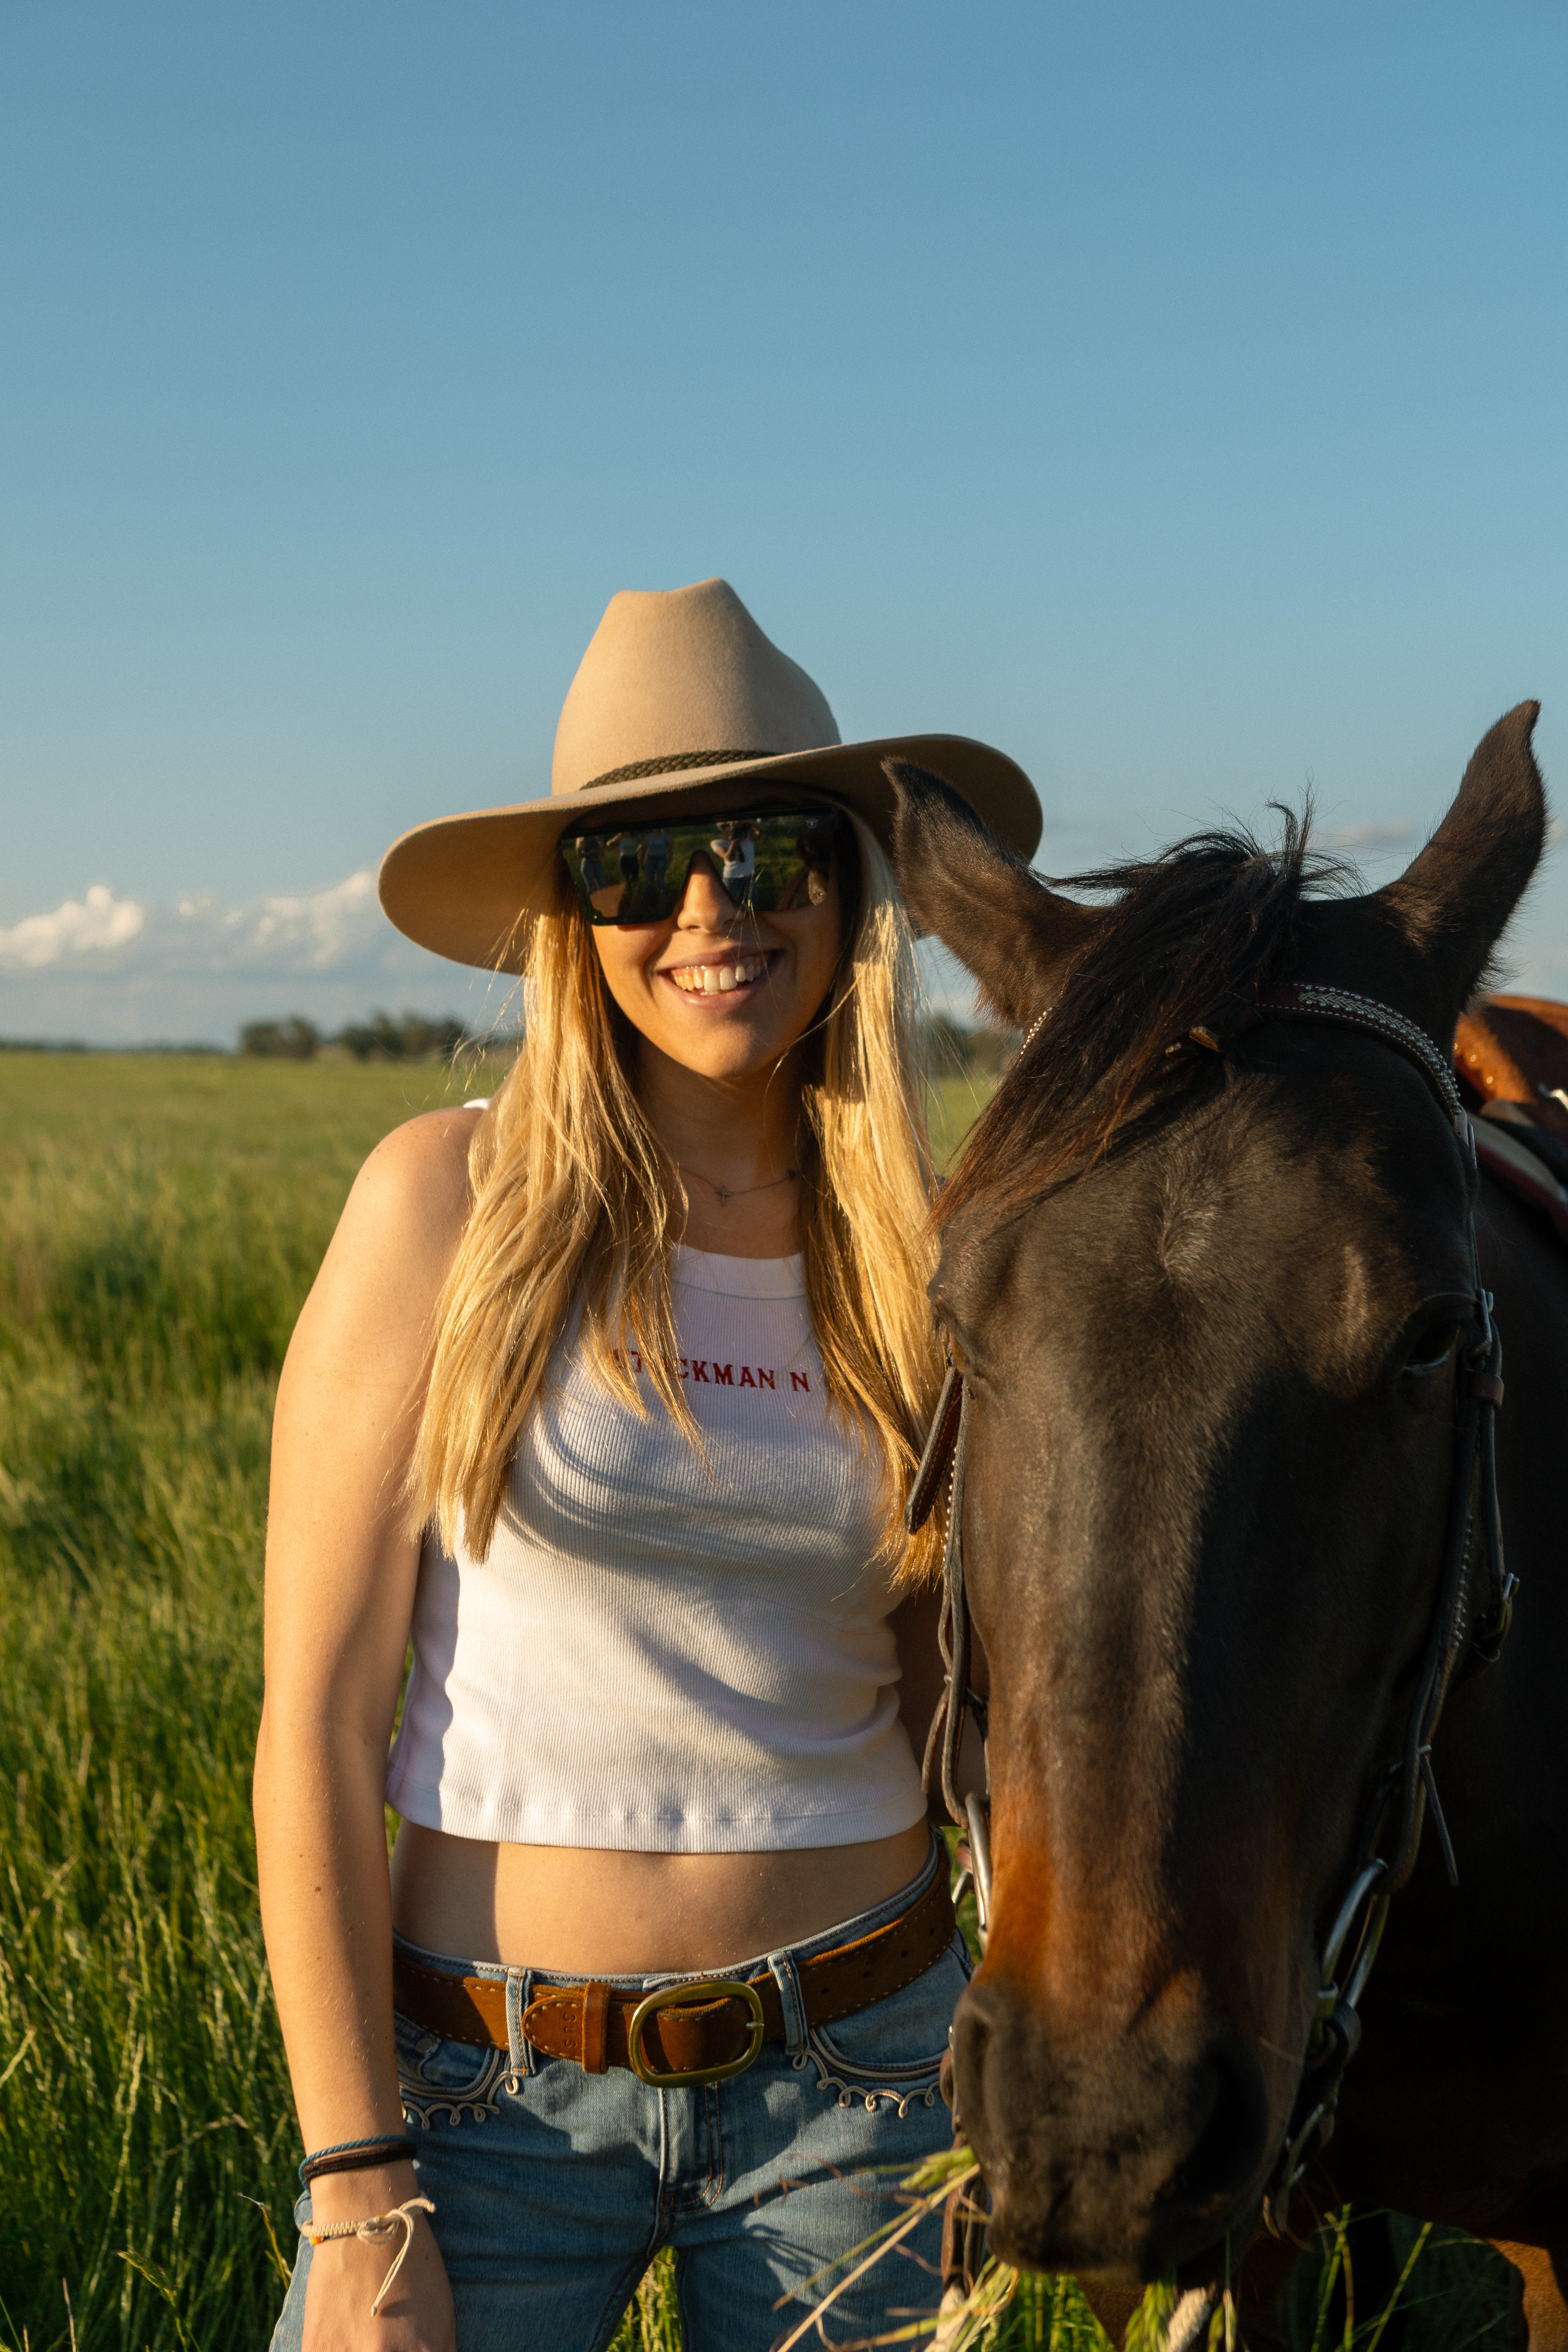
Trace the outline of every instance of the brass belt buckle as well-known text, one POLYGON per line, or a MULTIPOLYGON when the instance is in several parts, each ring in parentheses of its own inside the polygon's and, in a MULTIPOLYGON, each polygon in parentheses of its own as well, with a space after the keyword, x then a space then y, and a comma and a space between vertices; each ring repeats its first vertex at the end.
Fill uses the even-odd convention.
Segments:
POLYGON ((752 1984, 739 1979, 715 1979, 673 1984, 647 1995, 634 2011, 628 2028, 628 2058, 632 2069, 642 2082, 658 2088, 690 2087, 731 2078, 749 2069, 760 2053, 765 2034, 765 2019, 761 1998, 752 1984), (752 2013, 750 2046, 740 2058, 717 2065, 691 2070, 661 2073, 650 2065, 641 2051, 641 2038, 647 2024, 656 2012, 667 2008, 704 2005, 723 1998, 739 1999, 748 2005, 752 2013))

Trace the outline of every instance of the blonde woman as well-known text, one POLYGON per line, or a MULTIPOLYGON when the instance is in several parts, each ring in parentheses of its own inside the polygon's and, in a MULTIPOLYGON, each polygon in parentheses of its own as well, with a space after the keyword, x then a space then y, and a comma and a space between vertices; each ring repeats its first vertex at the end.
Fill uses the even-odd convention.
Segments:
MULTIPOLYGON (((278 1399, 257 1817, 264 1921, 306 2153, 300 2254, 275 2345, 311 2352, 592 2352, 607 2344, 647 2263, 672 2245, 689 2352, 764 2352, 828 2290, 834 2263, 887 2217, 889 2185, 950 2135, 937 2073, 966 1965, 915 1762, 937 1678, 926 1566, 901 1537, 900 1501, 940 1370, 924 1285, 929 1172, 910 1034, 912 950, 885 854, 884 755, 900 749, 942 770, 1026 856, 1039 832, 1033 790, 1003 755, 953 737, 844 746, 821 693, 720 583, 613 600, 563 710, 550 799, 419 827, 388 854, 382 899, 406 933, 453 959, 525 974, 527 1044, 493 1102, 415 1119, 379 1146, 360 1175, 293 1339, 278 1399), (601 842, 635 832, 667 850, 635 880, 591 871, 601 842), (740 821, 752 853, 740 908, 711 846, 740 821), (402 1819, 388 1869, 383 1799, 402 1819)), ((932 2274, 896 2254, 832 2307, 828 2340, 862 2336, 936 2298, 932 2274)))

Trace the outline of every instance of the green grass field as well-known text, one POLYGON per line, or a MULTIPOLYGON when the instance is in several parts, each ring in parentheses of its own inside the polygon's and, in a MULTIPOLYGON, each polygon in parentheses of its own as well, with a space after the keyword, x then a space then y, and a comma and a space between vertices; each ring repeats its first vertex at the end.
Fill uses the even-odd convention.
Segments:
MULTIPOLYGON (((298 2147, 257 1918, 247 1783, 259 1696, 260 1580, 270 1402, 288 1337, 356 1166, 381 1134, 413 1112, 486 1089, 486 1075, 426 1066, 0 1055, 0 2348, 16 2352, 261 2352, 280 2300, 298 2147)), ((1407 2287, 1420 2352, 1458 2352, 1500 2316, 1496 2281, 1466 2249, 1426 2247, 1407 2287)), ((986 2340, 996 2352, 1103 2342, 1070 2289, 1033 2281, 986 2340)), ((677 2345, 666 2275, 652 2274, 627 2321, 620 2352, 677 2345)), ((937 1122, 944 1152, 972 1118, 981 1089, 945 1081, 937 1122)), ((1314 2315, 1322 2271, 1302 2266, 1300 2344, 1327 2341, 1314 2315)))

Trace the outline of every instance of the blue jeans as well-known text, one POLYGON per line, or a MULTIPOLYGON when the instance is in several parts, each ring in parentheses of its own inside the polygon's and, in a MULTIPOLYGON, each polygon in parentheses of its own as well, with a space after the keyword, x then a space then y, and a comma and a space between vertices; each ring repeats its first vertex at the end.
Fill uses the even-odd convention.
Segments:
MULTIPOLYGON (((947 1863, 936 1842, 925 1871, 897 1896, 803 1943, 738 1966, 736 1975, 770 1969, 782 1993, 787 2041, 766 2043, 751 2070, 721 2084, 661 2093, 623 2069, 589 2076, 574 2062, 546 2058, 521 2039, 516 2023, 536 1988, 581 1979, 498 1964, 464 1963, 406 1947, 424 1964, 507 1982, 510 2053, 443 2039, 396 2015, 399 2071, 421 2189, 437 2206, 431 2221, 453 2288, 458 2352, 603 2352, 655 2252, 672 2247, 686 2352, 767 2352, 843 2274, 816 2275, 902 2210, 897 2183, 952 2136, 937 2082, 950 2022, 971 1966, 961 1935, 914 1984, 828 2029, 809 2030, 801 2016, 797 1962, 894 1918, 947 1863)), ((936 2310, 941 2215, 931 2215, 824 2315, 826 2341, 846 2343, 900 2325, 897 2315, 936 2310)), ((303 2241, 271 2352, 299 2352, 311 2248, 303 2241)), ((673 1977, 610 1978, 616 1989, 652 1989, 673 1977)), ((295 2209, 302 2227, 310 2218, 308 2196, 295 2209)))

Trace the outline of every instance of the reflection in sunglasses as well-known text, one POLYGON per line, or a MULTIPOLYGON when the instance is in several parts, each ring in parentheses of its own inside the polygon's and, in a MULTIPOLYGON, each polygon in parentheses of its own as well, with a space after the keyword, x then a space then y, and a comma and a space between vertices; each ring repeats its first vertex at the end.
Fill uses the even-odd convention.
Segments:
POLYGON ((797 810, 682 819, 654 815, 640 830, 623 829, 608 835, 563 834, 559 845, 584 914, 595 923, 650 924, 665 921, 678 909, 693 869, 709 872, 738 912, 767 913, 825 902, 833 848, 841 821, 838 811, 797 810))

